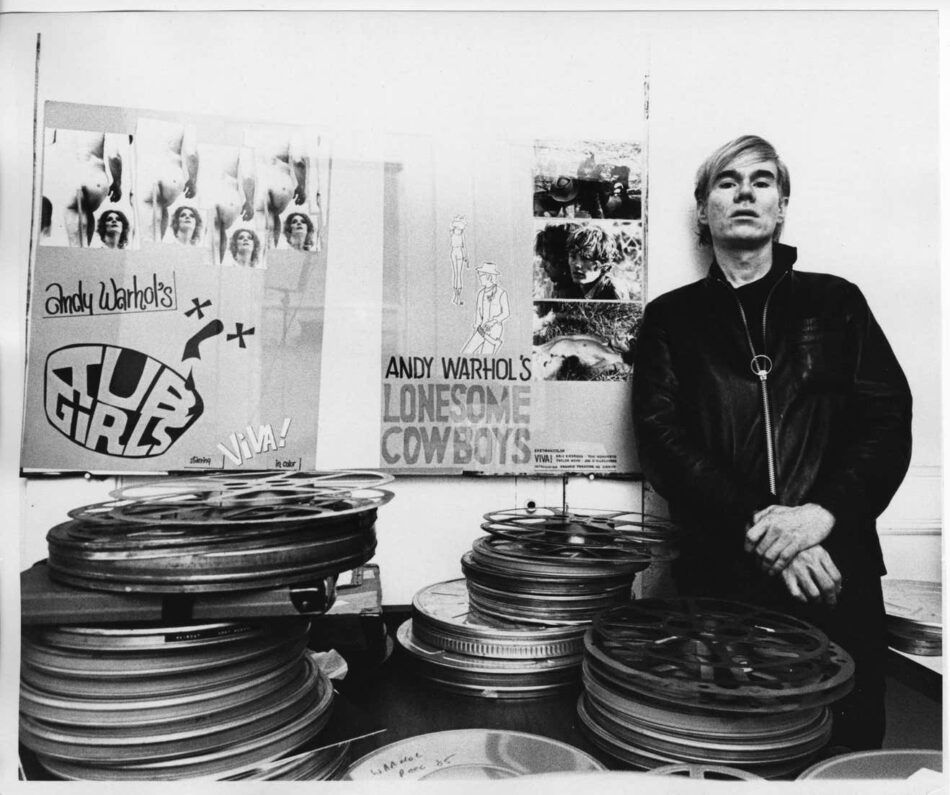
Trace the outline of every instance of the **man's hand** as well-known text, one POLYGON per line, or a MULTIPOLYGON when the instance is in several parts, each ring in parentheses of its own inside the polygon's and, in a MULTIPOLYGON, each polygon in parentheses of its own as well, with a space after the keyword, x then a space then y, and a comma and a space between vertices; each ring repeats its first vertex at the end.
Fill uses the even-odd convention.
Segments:
POLYGON ((822 602, 830 607, 835 607, 842 585, 842 579, 840 573, 828 552, 819 544, 797 554, 782 572, 782 577, 791 597, 802 602, 822 602))
POLYGON ((759 557, 764 570, 773 575, 783 571, 792 559, 801 552, 819 544, 826 539, 835 523, 834 516, 819 505, 810 503, 799 507, 771 505, 754 515, 752 525, 746 533, 745 549, 759 557))
POLYGON ((122 194, 121 187, 118 181, 113 181, 109 188, 108 194, 111 202, 118 202, 121 198, 122 194))

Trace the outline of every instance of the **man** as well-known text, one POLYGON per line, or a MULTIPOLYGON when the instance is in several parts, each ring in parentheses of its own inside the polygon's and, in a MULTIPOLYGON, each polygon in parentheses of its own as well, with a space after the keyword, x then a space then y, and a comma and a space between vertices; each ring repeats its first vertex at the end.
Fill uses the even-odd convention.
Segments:
POLYGON ((778 243, 791 192, 788 171, 770 144, 757 136, 743 136, 722 146, 698 169, 695 192, 701 242, 712 245, 714 258, 706 278, 659 297, 648 305, 640 332, 635 369, 635 424, 643 472, 685 529, 673 576, 681 593, 729 598, 793 613, 819 626, 856 659, 856 690, 836 706, 833 744, 858 749, 881 747, 884 728, 884 613, 880 582, 884 567, 875 522, 900 484, 910 460, 911 395, 902 370, 859 289, 841 277, 795 271, 796 249, 778 243))

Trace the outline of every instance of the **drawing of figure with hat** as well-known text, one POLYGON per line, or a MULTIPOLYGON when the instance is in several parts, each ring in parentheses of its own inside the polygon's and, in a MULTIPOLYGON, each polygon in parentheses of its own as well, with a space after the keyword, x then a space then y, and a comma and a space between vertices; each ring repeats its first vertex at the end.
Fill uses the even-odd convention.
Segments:
POLYGON ((502 345, 504 337, 504 324, 510 314, 507 292, 498 283, 500 272, 493 262, 485 261, 475 269, 481 285, 475 299, 474 331, 461 350, 461 355, 486 354, 494 354, 502 345))

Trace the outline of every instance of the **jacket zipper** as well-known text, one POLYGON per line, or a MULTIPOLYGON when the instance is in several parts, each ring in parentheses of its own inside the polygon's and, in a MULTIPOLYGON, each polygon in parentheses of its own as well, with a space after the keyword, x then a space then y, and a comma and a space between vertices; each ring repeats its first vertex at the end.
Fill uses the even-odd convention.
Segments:
MULTIPOLYGON (((772 367, 772 359, 764 353, 756 354, 746 315, 739 298, 733 294, 737 304, 752 357, 750 364, 752 370, 759 378, 763 410, 769 485, 771 494, 777 496, 777 484, 774 447, 767 379, 772 367)), ((761 325, 762 329, 763 347, 766 342, 766 329, 767 313, 770 300, 776 288, 788 271, 785 271, 770 289, 763 306, 761 325)))

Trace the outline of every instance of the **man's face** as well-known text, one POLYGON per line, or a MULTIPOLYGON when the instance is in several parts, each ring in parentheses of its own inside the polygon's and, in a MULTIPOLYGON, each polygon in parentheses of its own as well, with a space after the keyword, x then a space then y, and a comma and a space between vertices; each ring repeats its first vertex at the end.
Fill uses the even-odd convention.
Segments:
POLYGON ((572 253, 569 257, 569 263, 571 278, 575 284, 589 284, 597 280, 601 275, 603 271, 603 265, 600 261, 587 258, 580 254, 576 254, 572 253))
POLYGON ((707 225, 714 243, 734 248, 756 248, 771 240, 779 223, 783 222, 788 200, 779 192, 776 162, 769 160, 763 161, 750 154, 741 156, 730 162, 718 173, 713 176, 706 201, 697 203, 699 223, 707 225))

